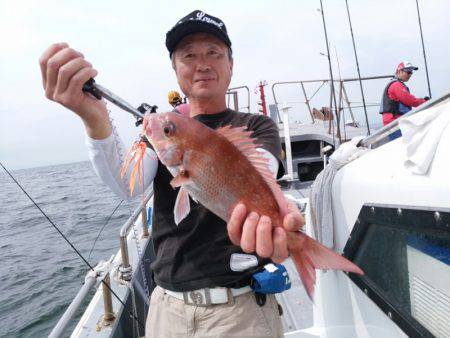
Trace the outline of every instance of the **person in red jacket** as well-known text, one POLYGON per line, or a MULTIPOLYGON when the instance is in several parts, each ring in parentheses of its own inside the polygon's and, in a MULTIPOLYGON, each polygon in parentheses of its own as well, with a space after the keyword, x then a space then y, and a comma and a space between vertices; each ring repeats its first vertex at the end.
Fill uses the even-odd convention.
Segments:
MULTIPOLYGON (((429 97, 417 98, 410 93, 409 88, 404 84, 409 80, 412 75, 413 71, 418 70, 418 67, 414 66, 409 62, 403 60, 397 67, 395 76, 387 85, 384 90, 380 108, 380 112, 382 115, 383 125, 386 125, 408 112, 414 107, 417 107, 429 99, 429 97)), ((401 136, 401 132, 398 131, 390 135, 391 140, 401 136)))

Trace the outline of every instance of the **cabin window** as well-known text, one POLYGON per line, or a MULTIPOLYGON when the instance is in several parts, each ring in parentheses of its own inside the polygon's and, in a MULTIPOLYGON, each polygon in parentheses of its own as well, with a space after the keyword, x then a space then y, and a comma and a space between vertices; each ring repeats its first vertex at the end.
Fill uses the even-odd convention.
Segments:
POLYGON ((421 210, 402 207, 364 206, 345 249, 345 255, 361 267, 365 272, 365 276, 360 277, 351 275, 356 284, 365 292, 410 336, 427 336, 450 337, 450 212, 445 210, 421 210))

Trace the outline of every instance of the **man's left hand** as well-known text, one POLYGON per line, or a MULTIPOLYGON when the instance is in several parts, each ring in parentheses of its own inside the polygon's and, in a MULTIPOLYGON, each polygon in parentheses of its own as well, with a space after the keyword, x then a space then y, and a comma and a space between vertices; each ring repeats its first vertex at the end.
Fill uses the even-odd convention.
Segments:
POLYGON ((265 216, 260 217, 257 213, 253 212, 248 213, 247 209, 244 204, 240 203, 234 208, 227 225, 229 237, 233 244, 241 246, 242 250, 247 253, 251 253, 255 252, 258 256, 266 258, 270 257, 275 263, 280 263, 287 259, 289 255, 287 245, 287 240, 286 231, 298 231, 304 224, 304 219, 295 204, 289 201, 288 206, 290 212, 283 218, 283 228, 279 227, 274 228, 269 217, 265 216))

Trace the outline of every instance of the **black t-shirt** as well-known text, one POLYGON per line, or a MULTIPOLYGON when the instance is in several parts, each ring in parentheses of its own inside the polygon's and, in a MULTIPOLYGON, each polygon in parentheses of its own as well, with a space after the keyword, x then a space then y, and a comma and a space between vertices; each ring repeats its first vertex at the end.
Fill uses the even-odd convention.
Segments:
MULTIPOLYGON (((152 265, 155 282, 161 287, 174 291, 186 291, 209 287, 240 287, 248 285, 251 275, 258 269, 270 261, 253 255, 246 255, 239 247, 232 244, 228 236, 225 222, 200 204, 190 200, 191 213, 177 226, 174 221, 173 211, 179 188, 173 189, 169 183, 173 177, 160 161, 154 181, 154 201, 152 229, 152 235, 156 258, 152 265)), ((262 147, 280 159, 281 149, 278 128, 274 122, 267 116, 235 112, 229 109, 223 112, 212 115, 198 115, 193 117, 211 128, 215 129, 225 125, 240 126, 246 125, 248 130, 255 131, 252 135, 262 147)), ((283 175, 283 168, 280 161, 278 176, 283 175)))

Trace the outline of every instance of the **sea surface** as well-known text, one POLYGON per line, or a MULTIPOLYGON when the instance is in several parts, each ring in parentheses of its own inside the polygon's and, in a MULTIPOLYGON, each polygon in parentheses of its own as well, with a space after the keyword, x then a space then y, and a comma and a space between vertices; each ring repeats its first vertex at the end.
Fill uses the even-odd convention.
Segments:
MULTIPOLYGON (((0 337, 46 337, 62 315, 82 285, 87 271, 87 266, 57 231, 39 211, 6 173, 2 171, 0 175, 0 252, 1 256, 0 273, 0 337)), ((123 202, 115 212, 100 235, 100 230, 121 200, 106 187, 95 174, 89 162, 74 163, 13 171, 13 175, 69 240, 94 267, 100 260, 106 260, 119 249, 119 230, 139 201, 132 205, 123 202), (94 241, 99 236, 94 247, 94 241)), ((67 331, 69 336, 82 314, 84 308, 78 312, 77 317, 67 331)))

